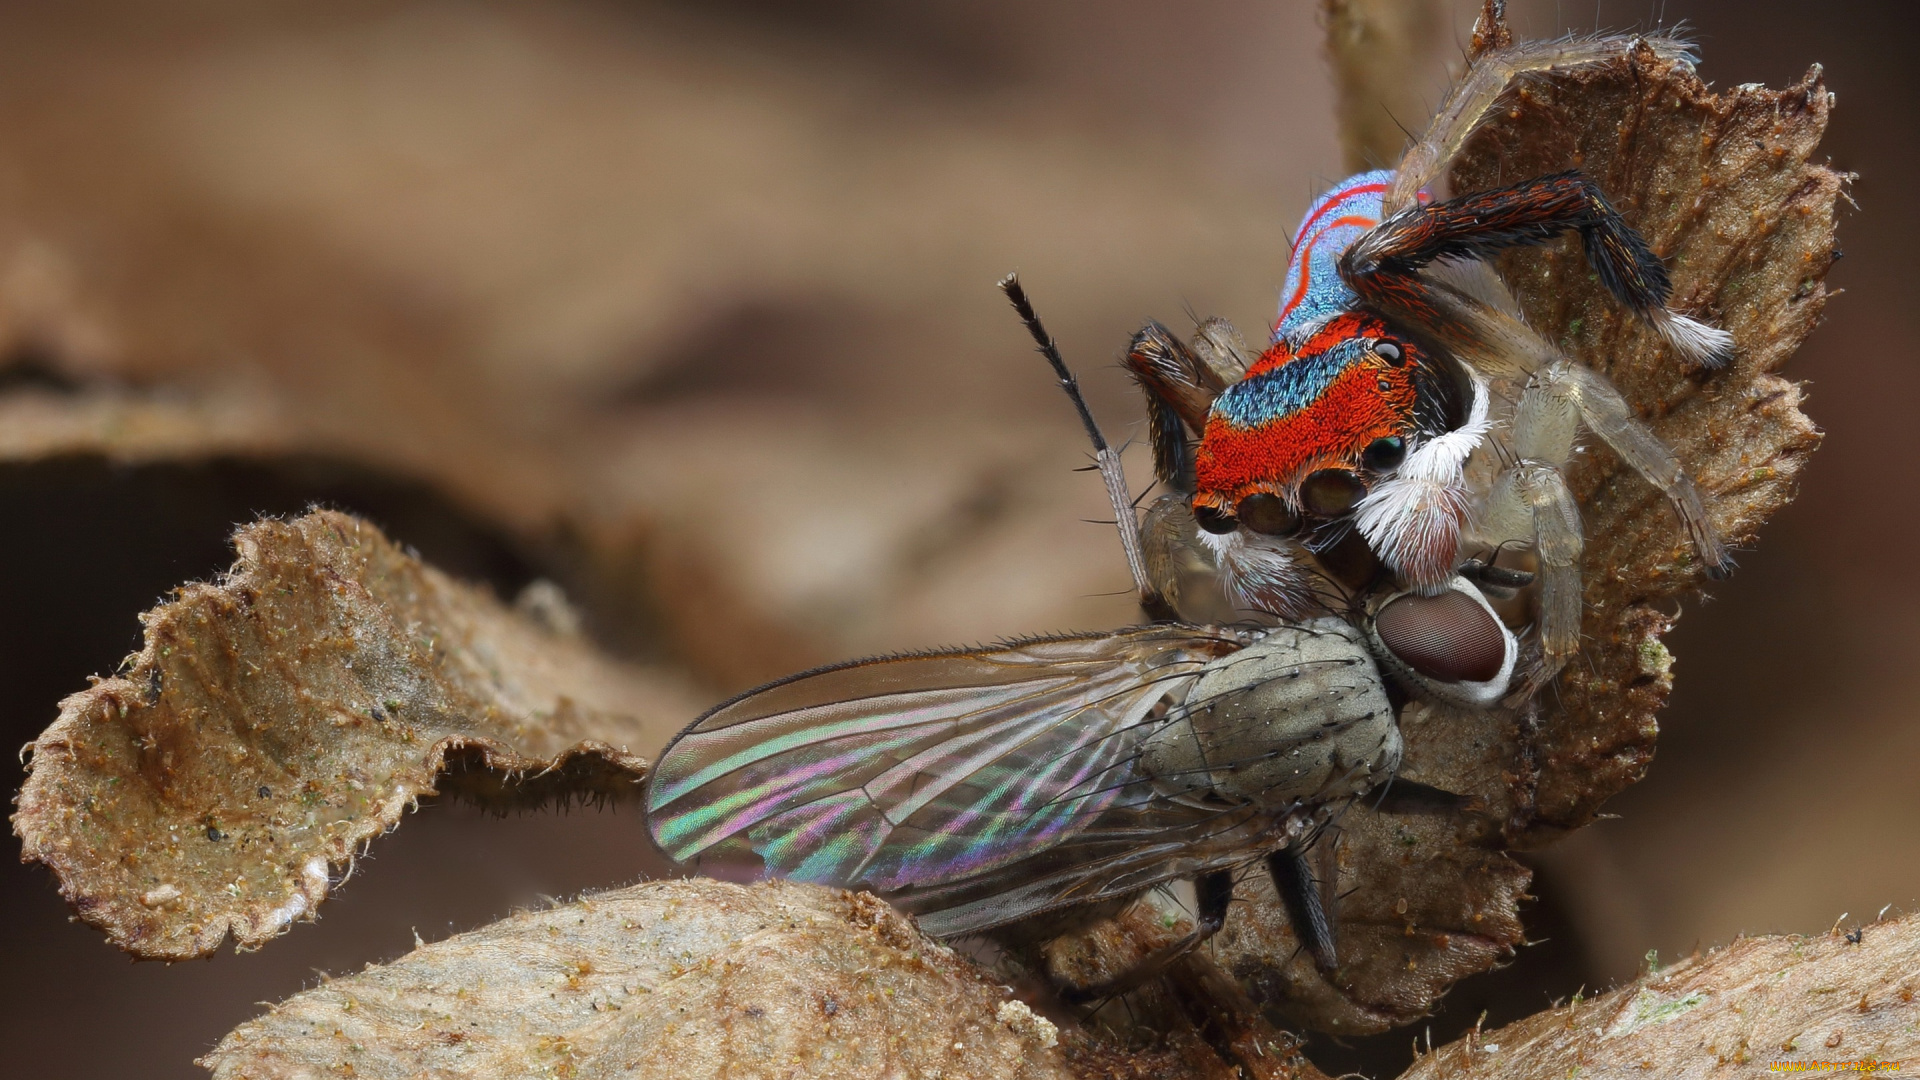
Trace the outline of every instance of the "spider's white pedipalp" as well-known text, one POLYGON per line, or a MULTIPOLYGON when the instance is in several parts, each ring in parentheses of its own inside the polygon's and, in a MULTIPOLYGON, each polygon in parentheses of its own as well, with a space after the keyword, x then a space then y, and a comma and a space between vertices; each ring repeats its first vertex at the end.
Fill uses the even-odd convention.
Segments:
POLYGON ((1284 619, 1299 618, 1313 611, 1317 603, 1313 588, 1313 577, 1298 559, 1299 547, 1290 540, 1240 530, 1225 534, 1198 532, 1197 538, 1219 566, 1223 588, 1234 607, 1276 615, 1284 619))
POLYGON ((1466 463, 1490 431, 1488 391, 1483 380, 1474 377, 1468 418, 1462 426, 1429 438, 1411 448, 1393 476, 1378 483, 1358 505, 1355 521, 1368 545, 1414 589, 1430 595, 1446 588, 1457 566, 1461 535, 1470 522, 1472 505, 1464 475, 1466 463))

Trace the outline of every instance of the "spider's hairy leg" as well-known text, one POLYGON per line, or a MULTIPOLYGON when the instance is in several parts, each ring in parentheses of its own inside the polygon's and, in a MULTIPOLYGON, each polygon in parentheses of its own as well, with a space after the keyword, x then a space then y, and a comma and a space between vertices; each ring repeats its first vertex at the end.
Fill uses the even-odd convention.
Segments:
POLYGON ((1151 504, 1141 518, 1140 539, 1148 580, 1175 617, 1190 622, 1225 622, 1234 619, 1233 608, 1224 593, 1220 569, 1198 538, 1199 530, 1185 494, 1173 493, 1161 496, 1151 504))
POLYGON ((1193 339, 1193 351, 1212 370, 1223 386, 1239 381, 1255 359, 1238 329, 1228 320, 1215 315, 1199 323, 1193 339))
POLYGON ((1148 393, 1147 403, 1155 477, 1169 492, 1190 497, 1196 486, 1192 445, 1185 422, 1173 407, 1156 395, 1148 393))
POLYGON ((1540 584, 1538 624, 1542 655, 1538 668, 1528 677, 1521 693, 1529 697, 1556 675, 1579 649, 1583 602, 1580 559, 1584 547, 1578 506, 1559 469, 1536 462, 1522 462, 1499 477, 1493 497, 1530 512, 1539 567, 1538 580, 1540 584))
POLYGON ((1425 131, 1401 159, 1393 184, 1384 197, 1383 214, 1391 215, 1413 203, 1418 192, 1431 186, 1451 164, 1473 132, 1513 81, 1527 74, 1609 60, 1624 56, 1643 43, 1662 59, 1684 62, 1690 59, 1690 45, 1672 36, 1656 34, 1641 36, 1607 36, 1518 43, 1483 54, 1453 87, 1425 131))
POLYGON ((1539 631, 1545 667, 1535 681, 1557 672, 1578 649, 1582 602, 1580 559, 1585 547, 1578 507, 1559 468, 1571 455, 1576 422, 1570 403, 1530 385, 1515 412, 1514 443, 1518 459, 1497 477, 1488 498, 1483 524, 1488 533, 1506 539, 1530 539, 1539 561, 1540 604, 1539 631))
POLYGON ((1162 402, 1196 431, 1204 427, 1210 405, 1227 384, 1225 378, 1162 324, 1150 322, 1134 335, 1124 362, 1126 368, 1150 399, 1162 402))
POLYGON ((1626 464, 1669 497, 1711 579, 1722 579, 1731 572, 1734 563, 1708 517, 1697 486, 1675 455, 1646 424, 1637 418, 1620 392, 1604 376, 1564 358, 1534 375, 1543 392, 1564 397, 1577 409, 1584 424, 1610 446, 1626 464))
POLYGON ((1577 172, 1564 172, 1400 211, 1363 235, 1344 253, 1339 267, 1343 277, 1363 298, 1378 299, 1374 294, 1393 287, 1390 279, 1412 274, 1442 259, 1487 258, 1507 248, 1541 243, 1571 229, 1581 234, 1588 262, 1614 297, 1654 329, 1690 363, 1716 368, 1732 357, 1731 335, 1665 308, 1672 289, 1665 265, 1590 179, 1577 172))

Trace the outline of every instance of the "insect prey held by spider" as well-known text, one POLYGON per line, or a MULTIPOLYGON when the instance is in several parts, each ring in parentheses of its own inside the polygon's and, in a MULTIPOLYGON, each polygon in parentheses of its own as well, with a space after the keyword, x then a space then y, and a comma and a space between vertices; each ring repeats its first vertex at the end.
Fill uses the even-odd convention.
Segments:
MULTIPOLYGON (((1101 998, 1139 985, 1222 927, 1240 869, 1261 864, 1273 880, 1301 946, 1327 978, 1340 969, 1336 926, 1306 855, 1346 808, 1362 797, 1390 813, 1471 813, 1470 801, 1395 777, 1403 752, 1394 697, 1407 694, 1472 706, 1496 699, 1512 676, 1518 644, 1478 590, 1458 576, 1434 596, 1389 589, 1356 611, 1260 625, 1201 625, 1178 622, 853 661, 798 674, 741 695, 698 719, 665 749, 649 778, 646 802, 650 835, 675 863, 723 876, 764 875, 873 891, 919 918, 923 930, 946 938, 991 931, 1065 911, 1099 911, 1157 886, 1191 879, 1198 900, 1193 929, 1110 983, 1063 988, 1072 997, 1101 998)), ((1016 279, 1002 283, 1085 419, 1103 469, 1118 465, 1016 279)), ((1143 602, 1153 602, 1131 521, 1131 500, 1121 479, 1111 484, 1143 602)))

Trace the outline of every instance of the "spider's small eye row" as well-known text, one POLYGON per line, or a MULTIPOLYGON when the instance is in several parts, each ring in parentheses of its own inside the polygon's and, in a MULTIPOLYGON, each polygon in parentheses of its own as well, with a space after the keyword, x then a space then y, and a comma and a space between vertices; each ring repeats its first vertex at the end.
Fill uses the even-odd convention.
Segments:
POLYGON ((1402 463, 1406 455, 1405 440, 1396 436, 1387 436, 1375 440, 1366 447, 1362 454, 1362 463, 1366 468, 1378 472, 1382 472, 1395 468, 1402 463))

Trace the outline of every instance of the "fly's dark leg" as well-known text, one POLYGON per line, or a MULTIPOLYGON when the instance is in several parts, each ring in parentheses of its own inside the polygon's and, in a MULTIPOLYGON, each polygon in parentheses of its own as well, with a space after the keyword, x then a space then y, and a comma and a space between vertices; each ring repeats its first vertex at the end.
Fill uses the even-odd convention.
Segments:
POLYGON ((1578 172, 1564 172, 1424 206, 1413 206, 1387 219, 1352 246, 1342 258, 1341 274, 1358 293, 1369 298, 1372 277, 1409 275, 1443 258, 1485 258, 1510 247, 1540 244, 1566 231, 1580 232, 1588 260, 1610 293, 1636 314, 1650 318, 1664 306, 1672 289, 1665 266, 1636 231, 1629 226, 1592 181, 1578 172))
POLYGON ((1231 871, 1222 870, 1203 875, 1196 880, 1196 926, 1189 949, 1203 942, 1219 931, 1224 924, 1234 894, 1234 884, 1231 871))
POLYGON ((1489 561, 1476 558, 1463 563, 1456 572, 1472 582, 1485 593, 1488 589, 1515 590, 1531 585, 1536 576, 1531 572, 1513 568, 1501 567, 1489 561))
POLYGON ((1267 859, 1268 869, 1287 912, 1295 934, 1323 975, 1331 975, 1338 967, 1334 930, 1323 905, 1317 884, 1301 850, 1289 847, 1270 854, 1267 859))
POLYGON ((1062 989, 1062 997, 1077 1004, 1112 999, 1139 987, 1162 974, 1169 965, 1210 938, 1222 928, 1233 897, 1234 885, 1231 870, 1208 872, 1196 879, 1195 928, 1180 939, 1155 950, 1122 975, 1098 984, 1062 989))

